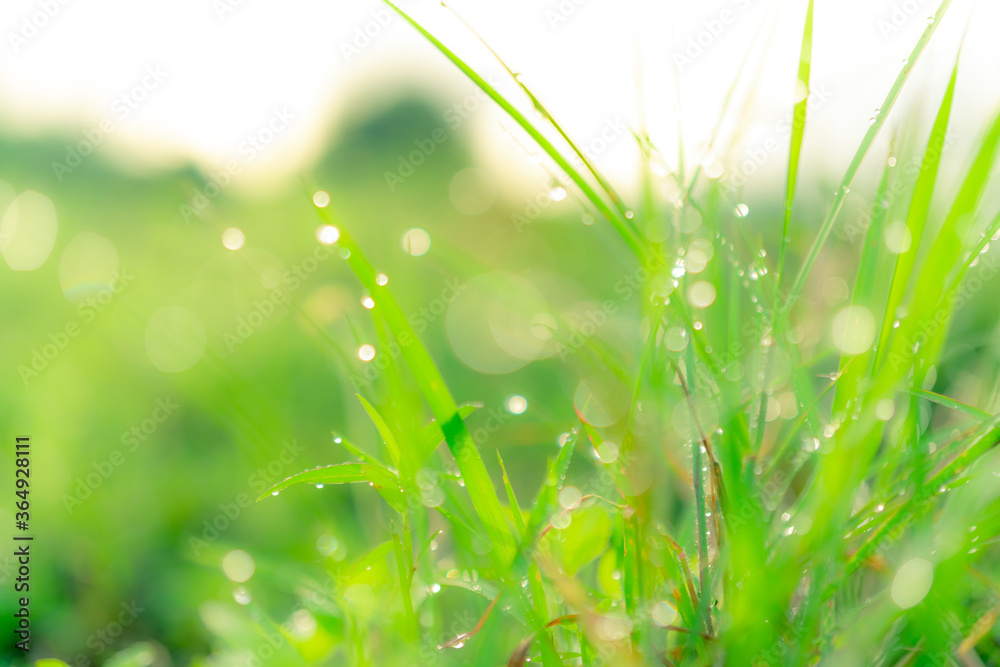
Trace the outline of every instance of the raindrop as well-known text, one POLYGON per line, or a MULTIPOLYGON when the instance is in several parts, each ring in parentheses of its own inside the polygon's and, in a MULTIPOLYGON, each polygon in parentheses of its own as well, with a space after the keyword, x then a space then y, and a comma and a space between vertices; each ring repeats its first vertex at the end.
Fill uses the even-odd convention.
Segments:
POLYGON ((227 249, 235 251, 243 247, 245 243, 245 234, 238 228, 234 227, 230 227, 223 232, 222 239, 222 243, 227 249))
MULTIPOLYGON (((322 225, 316 231, 316 237, 323 245, 331 245, 337 242, 340 237, 340 232, 336 227, 329 225, 322 225)), ((345 249, 342 249, 342 254, 345 249)))
POLYGON ((329 205, 330 201, 330 196, 326 191, 320 190, 315 192, 312 198, 314 205, 320 208, 323 208, 329 205))
POLYGON ((520 395, 511 395, 506 402, 506 407, 509 412, 513 414, 523 414, 526 410, 528 406, 528 403, 526 398, 520 395))
POLYGON ((609 441, 604 441, 596 448, 599 459, 606 464, 614 463, 619 457, 619 449, 616 443, 609 441))
POLYGON ((419 228, 412 228, 403 235, 402 243, 405 251, 412 256, 421 256, 427 253, 431 245, 430 235, 424 230, 419 228))

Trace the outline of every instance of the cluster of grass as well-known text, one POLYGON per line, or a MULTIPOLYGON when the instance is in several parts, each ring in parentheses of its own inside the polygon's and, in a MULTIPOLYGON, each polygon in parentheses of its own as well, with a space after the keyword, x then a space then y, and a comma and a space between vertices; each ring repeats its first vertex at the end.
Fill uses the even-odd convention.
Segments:
MULTIPOLYGON (((502 489, 492 477, 465 421, 478 406, 460 405, 396 299, 352 237, 350 224, 323 207, 317 213, 340 230, 339 247, 375 306, 371 311, 380 349, 398 345, 370 396, 358 396, 382 439, 378 451, 340 440, 351 459, 291 477, 261 496, 262 500, 298 484, 368 483, 384 503, 383 541, 360 557, 329 563, 346 638, 340 658, 358 665, 704 665, 978 665, 1000 661, 993 625, 1000 612, 994 542, 1000 526, 1000 462, 996 455, 995 381, 980 376, 972 405, 945 396, 981 354, 996 358, 985 343, 953 334, 959 311, 996 274, 985 253, 1000 224, 983 203, 1000 141, 1000 116, 985 130, 955 192, 936 187, 960 69, 957 62, 929 134, 903 122, 887 156, 873 149, 906 82, 951 3, 945 0, 928 24, 876 114, 818 228, 795 224, 799 156, 808 123, 805 94, 795 106, 777 248, 766 247, 742 225, 740 201, 699 169, 670 175, 681 197, 664 202, 648 165, 657 151, 646 136, 637 137, 647 164, 639 206, 629 206, 524 85, 524 100, 510 100, 401 9, 399 13, 490 97, 534 140, 598 219, 611 226, 630 255, 621 273, 643 275, 630 346, 619 350, 596 335, 574 348, 578 363, 598 367, 630 391, 624 419, 596 426, 589 405, 577 405, 576 422, 549 458, 540 486, 530 492, 498 460, 502 489), (806 296, 852 188, 872 191, 873 202, 854 246, 849 299, 834 310, 806 296), (865 160, 884 163, 880 180, 867 188, 854 179, 865 160), (801 234, 813 240, 801 258, 789 250, 801 234), (653 219, 670 221, 665 232, 648 233, 653 219), (476 599, 474 617, 455 612, 476 599), (947 212, 941 221, 932 216, 932 201, 947 212), (914 163, 920 170, 906 173, 896 166, 914 163)), ((806 11, 797 76, 788 84, 809 91, 813 2, 806 11)))

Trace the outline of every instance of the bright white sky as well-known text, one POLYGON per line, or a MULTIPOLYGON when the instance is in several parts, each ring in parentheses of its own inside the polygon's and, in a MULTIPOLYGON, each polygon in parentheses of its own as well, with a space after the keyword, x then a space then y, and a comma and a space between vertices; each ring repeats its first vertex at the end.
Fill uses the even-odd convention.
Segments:
MULTIPOLYGON (((320 151, 345 118, 367 112, 405 90, 433 91, 445 105, 464 100, 472 91, 461 75, 418 34, 379 2, 364 0, 176 0, 154 3, 127 0, 5 0, 0 7, 0 132, 23 134, 60 133, 73 142, 108 118, 114 126, 100 150, 136 168, 192 159, 209 168, 235 156, 247 135, 264 127, 279 108, 295 117, 253 164, 287 176, 320 151), (120 97, 145 83, 133 110, 120 97), (370 23, 370 44, 357 41, 356 30, 370 23)), ((507 0, 490 3, 454 0, 453 6, 525 79, 572 135, 585 145, 618 118, 635 127, 639 117, 639 80, 649 132, 674 166, 677 102, 673 54, 700 38, 705 47, 681 70, 681 125, 688 151, 696 152, 713 130, 726 91, 768 12, 781 12, 767 43, 768 54, 752 105, 753 129, 743 137, 742 151, 761 146, 771 136, 788 143, 776 124, 791 109, 805 1, 801 0, 507 0)), ((817 0, 813 88, 826 98, 811 115, 805 162, 826 162, 837 178, 939 0, 817 0)), ((1000 46, 995 33, 1000 21, 1000 2, 956 0, 910 84, 905 101, 920 100, 929 116, 940 97, 964 30, 968 27, 955 111, 960 145, 971 145, 1000 100, 1000 46)), ((444 41, 501 81, 502 74, 464 27, 435 0, 404 0, 403 4, 444 41)), ((524 160, 495 125, 502 114, 480 109, 470 123, 485 161, 524 160)), ((625 179, 634 164, 634 144, 626 133, 596 158, 613 175, 625 179)), ((777 176, 784 160, 767 165, 777 176)))

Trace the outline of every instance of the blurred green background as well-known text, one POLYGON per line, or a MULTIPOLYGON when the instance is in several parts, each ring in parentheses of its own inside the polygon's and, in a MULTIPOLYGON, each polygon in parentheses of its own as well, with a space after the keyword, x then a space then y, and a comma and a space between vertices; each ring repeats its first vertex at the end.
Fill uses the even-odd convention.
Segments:
MULTIPOLYGON (((228 183, 239 179, 193 166, 149 174, 96 151, 64 169, 68 149, 82 134, 0 135, 0 215, 10 236, 0 272, 0 418, 6 438, 31 435, 32 659, 58 658, 72 665, 153 665, 352 664, 358 642, 406 664, 465 664, 461 652, 439 654, 435 647, 474 627, 495 593, 477 579, 478 541, 446 532, 427 547, 451 585, 414 592, 439 599, 426 641, 408 648, 397 638, 400 604, 384 541, 393 526, 391 512, 368 485, 298 487, 256 503, 257 496, 290 474, 351 459, 344 439, 373 454, 382 441, 354 393, 404 413, 421 399, 403 379, 405 406, 386 387, 399 379, 381 363, 392 350, 381 343, 366 298, 317 206, 353 236, 391 288, 459 401, 483 404, 466 419, 497 489, 502 489, 498 450, 517 494, 527 504, 581 409, 593 426, 610 427, 625 418, 649 322, 633 259, 609 226, 586 211, 574 192, 512 147, 536 187, 517 188, 483 159, 470 127, 448 115, 472 90, 455 99, 387 94, 376 103, 359 99, 359 111, 294 179, 254 192, 228 183), (342 596, 370 634, 357 638, 343 611, 342 596), (295 642, 271 641, 278 629, 295 642)), ((829 328, 832 314, 850 303, 850 286, 883 155, 865 168, 803 297, 811 315, 795 326, 797 341, 818 377, 839 367, 829 328)), ((997 411, 996 305, 990 288, 972 292, 951 325, 955 342, 935 370, 934 389, 992 413, 997 411)), ((680 441, 663 404, 635 415, 634 431, 661 446, 635 465, 673 536, 690 549, 695 531, 681 459, 680 441)), ((735 208, 716 184, 701 192, 746 266, 767 265, 755 252, 776 253, 783 202, 775 175, 785 156, 786 133, 767 177, 735 208)), ((603 554, 608 541, 621 538, 608 513, 590 506, 561 537, 563 564, 578 567, 604 594, 620 596, 620 574, 603 554)), ((639 224, 650 243, 666 241, 669 229, 681 228, 700 252, 714 242, 699 218, 677 218, 670 206, 681 194, 664 164, 654 186, 657 202, 644 202, 639 224)), ((801 188, 789 257, 798 262, 812 242, 840 170, 812 152, 813 171, 801 188)), ((755 356, 753 330, 730 331, 707 331, 728 361, 755 356)), ((13 629, 15 558, 6 546, 0 553, 3 637, 13 629)), ((591 491, 605 484, 591 458, 577 457, 568 480, 591 491)), ((899 154, 912 159, 930 124, 906 118, 899 154)), ((721 251, 703 278, 716 286, 720 307, 747 295, 720 280, 721 251)), ((424 505, 469 509, 432 482, 424 488, 424 505)), ((776 393, 773 420, 794 421, 797 407, 776 393)), ((482 641, 507 649, 520 638, 507 629, 482 641)), ((12 502, 0 502, 0 526, 14 526, 12 502)), ((245 169, 258 153, 237 151, 232 172, 245 169)), ((13 447, 6 441, 0 453, 4 471, 13 470, 13 447)), ((6 640, 0 650, 5 665, 20 660, 6 640)), ((956 423, 935 413, 934 428, 950 432, 956 423)), ((12 500, 13 477, 4 472, 0 492, 12 500)), ((651 375, 674 390, 668 371, 657 367, 651 375)), ((609 140, 635 142, 631 125, 609 140)), ((962 151, 976 140, 977 126, 963 136, 962 151)), ((946 164, 965 164, 964 154, 946 156, 946 164)), ((448 527, 432 512, 432 529, 448 527)))

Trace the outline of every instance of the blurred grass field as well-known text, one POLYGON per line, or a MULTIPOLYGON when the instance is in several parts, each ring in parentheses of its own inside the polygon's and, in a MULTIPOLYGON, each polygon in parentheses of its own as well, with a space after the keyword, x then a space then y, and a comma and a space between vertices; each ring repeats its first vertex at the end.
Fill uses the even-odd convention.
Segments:
MULTIPOLYGON (((809 130, 813 3, 802 3, 801 57, 787 66, 790 123, 764 159, 791 164, 782 183, 752 179, 753 153, 706 144, 698 155, 664 156, 641 126, 610 130, 609 140, 638 144, 640 182, 613 186, 526 86, 504 93, 428 32, 428 42, 502 110, 525 170, 536 172, 537 190, 514 191, 477 156, 469 127, 448 122, 452 101, 403 95, 359 117, 292 186, 249 192, 237 183, 255 147, 222 171, 130 172, 95 152, 68 168, 68 137, 0 140, 3 271, 1 422, 33 439, 32 662, 4 644, 4 664, 224 667, 250 665, 953 665, 1000 665, 997 548, 1000 520, 997 311, 993 299, 1000 223, 995 178, 1000 115, 983 127, 953 127, 957 91, 983 83, 963 77, 958 43, 953 77, 918 91, 932 115, 893 106, 951 3, 946 0, 931 19, 869 125, 852 162, 818 174, 798 167, 809 130)), ((11 554, 0 558, 0 581, 9 591, 18 567, 11 554)), ((723 118, 746 112, 734 95, 723 118)), ((14 525, 14 511, 3 503, 0 524, 14 525)), ((4 594, 3 615, 12 619, 16 600, 4 594)), ((280 133, 281 114, 261 126, 280 133)))

